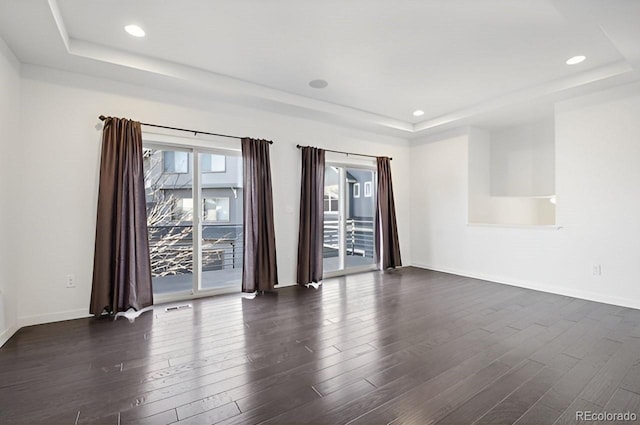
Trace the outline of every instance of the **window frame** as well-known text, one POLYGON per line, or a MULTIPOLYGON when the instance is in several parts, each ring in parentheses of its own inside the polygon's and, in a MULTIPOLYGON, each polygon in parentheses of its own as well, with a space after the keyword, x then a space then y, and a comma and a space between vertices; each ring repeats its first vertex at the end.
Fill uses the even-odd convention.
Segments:
MULTIPOLYGON (((235 293, 239 290, 236 286, 232 286, 216 289, 202 288, 202 276, 203 272, 200 266, 202 259, 202 236, 204 224, 201 216, 195 211, 202 211, 202 195, 196 195, 202 191, 202 173, 197 158, 197 154, 216 154, 228 157, 242 157, 241 149, 236 141, 230 142, 224 140, 216 141, 216 146, 211 145, 212 140, 199 140, 186 137, 143 131, 143 148, 153 150, 170 150, 188 152, 189 158, 188 173, 192 176, 191 191, 193 202, 193 208, 192 237, 193 241, 192 248, 194 252, 193 260, 194 264, 193 283, 191 290, 166 294, 154 295, 155 302, 172 302, 225 293, 235 293)), ((165 174, 173 174, 177 177, 184 174, 167 172, 165 174)), ((159 170, 164 174, 164 162, 159 170)), ((239 188, 242 188, 242 180, 240 179, 239 188)), ((224 168, 228 169, 226 159, 224 168)))
MULTIPOLYGON (((339 159, 330 158, 325 161, 325 168, 330 167, 334 167, 340 169, 339 186, 338 211, 337 211, 340 240, 339 244, 341 252, 339 261, 340 265, 338 270, 323 271, 323 278, 330 278, 379 269, 379 264, 375 263, 368 265, 352 267, 346 267, 346 261, 344 257, 344 252, 346 252, 346 241, 344 237, 346 233, 346 224, 344 219, 339 217, 346 216, 347 209, 348 187, 344 174, 348 168, 371 171, 373 180, 377 182, 378 176, 376 164, 370 162, 339 159)), ((374 188, 372 181, 369 181, 370 189, 370 197, 372 196, 374 188)), ((363 194, 361 190, 361 198, 363 194)))

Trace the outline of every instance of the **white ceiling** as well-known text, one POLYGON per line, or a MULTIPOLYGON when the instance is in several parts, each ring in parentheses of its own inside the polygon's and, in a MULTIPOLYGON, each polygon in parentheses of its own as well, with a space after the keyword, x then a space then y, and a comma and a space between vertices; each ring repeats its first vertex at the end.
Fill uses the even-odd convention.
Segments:
POLYGON ((550 104, 568 93, 637 79, 640 54, 640 35, 635 28, 640 19, 640 0, 326 0, 317 2, 294 0, 184 0, 180 1, 136 0, 87 1, 83 0, 2 0, 0 7, 0 35, 23 62, 144 84, 226 96, 237 102, 311 115, 321 119, 337 118, 370 123, 408 135, 449 126, 492 111, 505 110, 530 102, 550 104), (135 22, 145 29, 147 37, 138 40, 123 32, 123 26, 135 22), (573 67, 565 64, 566 59, 579 54, 587 56, 587 61, 573 67), (315 78, 329 81, 327 89, 311 89, 307 83, 315 78), (416 118, 411 114, 414 109, 423 109, 426 115, 416 118))

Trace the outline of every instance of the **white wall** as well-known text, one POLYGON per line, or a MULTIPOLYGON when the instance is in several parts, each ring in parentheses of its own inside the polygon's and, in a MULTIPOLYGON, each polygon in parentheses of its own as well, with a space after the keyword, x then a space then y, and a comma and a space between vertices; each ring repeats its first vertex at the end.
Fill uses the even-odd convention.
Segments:
POLYGON ((537 196, 555 194, 555 149, 554 118, 552 116, 534 122, 521 125, 491 130, 491 195, 496 196, 537 196))
POLYGON ((640 120, 640 86, 622 87, 610 94, 599 94, 558 105, 555 118, 556 134, 556 165, 557 221, 562 229, 485 226, 466 225, 468 177, 468 137, 464 134, 435 136, 416 143, 411 150, 411 179, 414 196, 411 207, 411 252, 414 265, 605 302, 640 308, 640 199, 638 188, 640 180, 640 120), (601 265, 602 276, 593 276, 593 265, 601 265))
POLYGON ((476 128, 464 129, 468 142, 468 222, 473 223, 491 223, 494 219, 491 194, 491 137, 489 132, 476 128))
POLYGON ((196 101, 173 94, 42 68, 23 66, 22 97, 22 140, 26 158, 17 177, 22 181, 21 213, 19 225, 22 229, 19 245, 20 290, 19 319, 22 325, 82 316, 88 313, 91 284, 101 130, 97 117, 101 114, 134 118, 141 121, 236 135, 270 139, 274 141, 271 150, 275 213, 275 225, 280 285, 294 284, 297 249, 300 157, 295 145, 299 144, 391 156, 402 254, 406 265, 411 263, 409 236, 409 150, 407 141, 291 117, 221 103, 196 101), (76 274, 77 289, 65 289, 65 274, 76 274))
POLYGON ((19 127, 20 93, 20 66, 18 61, 0 37, 0 190, 0 194, 2 198, 0 210, 0 346, 15 332, 17 323, 17 285, 14 265, 15 255, 15 239, 17 235, 15 224, 19 207, 18 194, 13 176, 16 171, 20 156, 19 127))

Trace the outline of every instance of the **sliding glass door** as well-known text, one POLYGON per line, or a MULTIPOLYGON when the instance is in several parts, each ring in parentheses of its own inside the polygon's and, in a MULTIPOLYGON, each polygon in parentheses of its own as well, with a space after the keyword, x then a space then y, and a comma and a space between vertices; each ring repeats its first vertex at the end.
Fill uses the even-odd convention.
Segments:
POLYGON ((332 165, 328 165, 325 169, 324 216, 324 244, 323 255, 325 276, 337 275, 348 272, 369 270, 375 268, 375 253, 374 228, 376 197, 376 172, 372 169, 332 165))
POLYGON ((201 277, 198 289, 202 291, 207 291, 230 288, 235 288, 240 292, 242 275, 243 245, 242 221, 243 215, 242 161, 239 155, 235 156, 223 155, 199 152, 198 155, 200 163, 199 195, 199 208, 201 212, 200 239, 199 251, 201 255, 201 277))
POLYGON ((145 144, 144 164, 148 228, 154 295, 157 299, 166 300, 240 290, 242 265, 242 165, 240 155, 190 148, 145 144))

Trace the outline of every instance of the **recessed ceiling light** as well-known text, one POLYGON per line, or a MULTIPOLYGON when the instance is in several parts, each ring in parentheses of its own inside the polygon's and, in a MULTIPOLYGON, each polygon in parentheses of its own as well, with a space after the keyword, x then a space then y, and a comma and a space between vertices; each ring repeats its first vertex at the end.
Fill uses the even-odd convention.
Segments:
POLYGON ((313 80, 309 82, 309 86, 313 88, 320 89, 325 88, 328 86, 328 82, 326 80, 318 79, 317 80, 313 80))
POLYGON ((424 111, 420 110, 415 110, 413 113, 413 115, 417 117, 420 116, 424 115, 424 111))
POLYGON ((131 24, 124 27, 125 31, 131 35, 135 37, 143 37, 145 36, 145 32, 142 28, 137 25, 133 24, 131 24))
POLYGON ((570 58, 566 61, 566 64, 571 65, 579 64, 579 63, 583 62, 586 58, 586 57, 582 55, 578 55, 570 58))

